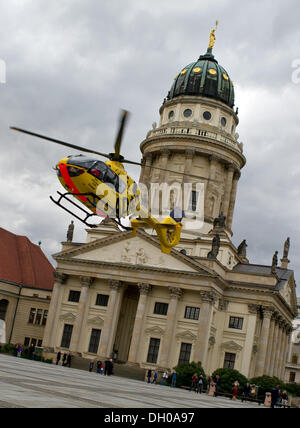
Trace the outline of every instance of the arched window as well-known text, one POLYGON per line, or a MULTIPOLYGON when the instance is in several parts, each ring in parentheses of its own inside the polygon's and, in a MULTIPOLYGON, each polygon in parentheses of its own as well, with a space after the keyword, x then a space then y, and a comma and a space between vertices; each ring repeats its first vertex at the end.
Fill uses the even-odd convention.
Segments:
POLYGON ((4 300, 0 300, 0 319, 5 321, 5 320, 7 309, 9 302, 7 300, 3 299, 4 300))

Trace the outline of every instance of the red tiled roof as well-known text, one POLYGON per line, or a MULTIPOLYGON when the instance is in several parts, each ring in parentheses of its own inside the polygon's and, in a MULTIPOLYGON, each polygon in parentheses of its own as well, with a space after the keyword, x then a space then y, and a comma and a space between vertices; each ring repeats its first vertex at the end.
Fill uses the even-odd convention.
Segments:
POLYGON ((54 268, 42 251, 40 247, 32 243, 27 237, 16 235, 0 227, 0 280, 4 280, 25 286, 30 287, 47 290, 52 290, 54 285, 54 279, 53 274, 54 268))

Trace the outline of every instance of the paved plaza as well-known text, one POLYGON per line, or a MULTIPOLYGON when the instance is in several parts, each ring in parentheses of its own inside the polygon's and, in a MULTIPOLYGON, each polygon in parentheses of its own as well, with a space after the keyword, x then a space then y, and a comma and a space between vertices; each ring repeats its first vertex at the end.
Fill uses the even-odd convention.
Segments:
POLYGON ((256 404, 235 402, 225 398, 217 398, 200 395, 185 390, 157 385, 148 384, 144 382, 113 376, 107 377, 86 371, 59 366, 23 359, 1 354, 0 359, 0 408, 108 408, 112 409, 121 408, 226 408, 234 407, 239 408, 253 407, 251 408, 263 407, 256 404))

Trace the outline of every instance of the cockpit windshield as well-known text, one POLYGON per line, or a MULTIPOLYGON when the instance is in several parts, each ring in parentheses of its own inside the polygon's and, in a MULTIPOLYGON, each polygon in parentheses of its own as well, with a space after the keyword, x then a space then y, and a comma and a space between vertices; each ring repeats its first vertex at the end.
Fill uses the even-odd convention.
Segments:
POLYGON ((68 158, 67 164, 69 164, 87 169, 91 168, 93 165, 94 164, 98 162, 97 160, 81 155, 75 155, 77 156, 72 156, 68 158))

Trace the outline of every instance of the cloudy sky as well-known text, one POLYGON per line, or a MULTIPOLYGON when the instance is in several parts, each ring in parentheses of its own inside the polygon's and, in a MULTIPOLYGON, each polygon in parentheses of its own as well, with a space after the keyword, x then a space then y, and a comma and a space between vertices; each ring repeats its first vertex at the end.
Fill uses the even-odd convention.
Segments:
MULTIPOLYGON (((17 234, 26 235, 35 243, 41 240, 43 249, 51 261, 51 254, 59 250, 71 218, 50 201, 49 196, 59 190, 60 185, 52 168, 60 158, 76 152, 10 131, 9 126, 18 126, 101 151, 111 151, 120 108, 130 109, 131 115, 124 140, 123 152, 127 157, 137 161, 141 159, 139 145, 154 121, 158 121, 158 110, 178 71, 206 52, 210 32, 218 18, 219 25, 214 53, 219 62, 228 72, 235 83, 236 104, 239 108, 240 125, 238 129, 247 161, 240 180, 233 228, 235 245, 247 238, 249 262, 270 265, 276 249, 281 257, 283 244, 288 235, 291 239, 290 267, 295 269, 296 280, 300 274, 300 124, 300 32, 299 21, 300 5, 298 0, 253 0, 249 2, 234 0, 191 0, 187 2, 175 0, 53 0, 49 3, 44 0, 0 0, 0 82, 3 77, 3 60, 6 66, 6 83, 0 83, 0 198, 1 202, 0 226, 17 234)), ((85 240, 84 226, 76 221, 74 240, 81 242, 85 240)), ((129 172, 138 179, 139 169, 128 168, 129 172)))

